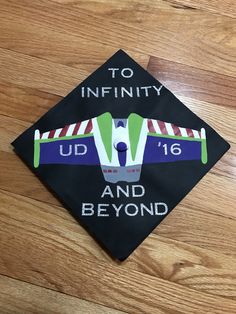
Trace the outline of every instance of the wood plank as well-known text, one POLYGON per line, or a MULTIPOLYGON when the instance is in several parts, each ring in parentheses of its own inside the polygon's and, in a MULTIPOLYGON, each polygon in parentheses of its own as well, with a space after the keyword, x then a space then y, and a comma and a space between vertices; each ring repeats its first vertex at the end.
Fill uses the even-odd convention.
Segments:
POLYGON ((82 69, 77 69, 37 58, 0 48, 0 62, 1 66, 0 79, 1 82, 7 82, 19 85, 37 89, 44 92, 48 92, 52 94, 60 95, 67 95, 73 88, 77 86, 80 81, 86 78, 88 74, 86 70, 82 69))
POLYGON ((0 84, 0 103, 1 101, 0 109, 0 114, 21 120, 29 122, 34 122, 40 118, 44 114, 53 106, 60 101, 62 97, 40 91, 37 89, 29 88, 13 84, 7 83, 2 81, 0 84))
MULTIPOLYGON (((65 96, 88 76, 92 73, 87 70, 86 66, 81 65, 78 69, 60 64, 55 65, 55 63, 41 59, 9 50, 0 48, 0 62, 2 69, 0 76, 1 87, 7 84, 24 86, 29 91, 33 88, 44 93, 35 92, 40 97, 45 97, 45 92, 61 96, 65 96), (19 71, 21 74, 19 77, 19 71)), ((107 55, 102 63, 106 61, 111 55, 107 55)), ((93 70, 97 70, 95 64, 93 69, 93 70)), ((144 65, 148 62, 147 61, 141 63, 144 65)), ((115 53, 116 49, 112 52, 115 53)))
MULTIPOLYGON (((71 34, 67 34, 66 36, 58 29, 55 30, 46 26, 37 24, 31 19, 23 19, 19 16, 11 15, 10 12, 5 16, 1 16, 0 23, 1 32, 0 35, 0 47, 8 49, 25 54, 47 60, 57 63, 84 70, 88 75, 101 65, 111 56, 117 51, 116 47, 105 44, 107 43, 101 42, 91 41, 86 38, 75 36, 71 34)), ((131 50, 126 51, 145 68, 147 67, 149 59, 149 55, 131 50)))
MULTIPOLYGON (((26 20, 39 27, 54 31, 68 35, 74 36, 80 38, 87 38, 100 44, 105 43, 115 49, 123 47, 129 50, 134 50, 140 53, 148 54, 166 59, 172 61, 178 60, 178 62, 232 76, 236 76, 235 65, 235 43, 231 38, 233 34, 234 21, 230 18, 222 16, 217 16, 201 12, 189 12, 179 11, 175 9, 171 10, 154 9, 148 6, 144 8, 139 6, 135 7, 136 10, 130 9, 126 11, 123 7, 118 7, 119 13, 118 19, 114 15, 100 12, 92 5, 86 8, 82 7, 73 7, 73 10, 68 6, 46 1, 34 2, 26 0, 20 2, 8 1, 2 0, 1 10, 3 13, 0 19, 4 19, 7 11, 7 18, 22 23, 26 20), (136 21, 132 20, 129 23, 129 16, 135 17, 136 21), (220 44, 224 40, 224 45, 220 44), (100 36, 96 36, 99 32, 100 36)), ((43 35, 46 36, 47 32, 43 35)))
POLYGON ((236 6, 234 0, 227 0, 223 3, 219 0, 213 0, 209 1, 205 0, 163 0, 165 1, 158 0, 154 1, 150 0, 145 0, 145 2, 138 0, 131 0, 123 2, 119 2, 119 0, 115 0, 109 1, 109 5, 107 6, 107 0, 93 0, 88 2, 83 0, 50 0, 52 1, 73 7, 84 7, 89 8, 93 5, 98 11, 104 11, 111 14, 118 15, 118 9, 122 8, 127 10, 129 9, 135 11, 137 6, 141 9, 149 8, 154 10, 157 9, 165 9, 172 10, 177 12, 181 10, 182 11, 187 12, 195 10, 201 10, 216 14, 223 15, 231 17, 236 17, 236 6))
MULTIPOLYGON (((220 166, 218 164, 218 168, 215 167, 211 172, 207 174, 189 194, 181 201, 181 205, 185 207, 190 207, 198 211, 214 214, 222 216, 234 218, 236 217, 235 208, 235 201, 236 203, 235 195, 236 183, 235 178, 227 178, 223 173, 220 177, 218 170, 220 166)), ((224 172, 223 167, 219 171, 224 172)), ((235 159, 235 154, 233 158, 235 159)))
POLYGON ((0 124, 1 136, 0 147, 0 151, 3 151, 13 153, 13 147, 11 146, 11 142, 25 130, 30 126, 30 123, 25 121, 7 117, 8 116, 0 116, 0 124))
MULTIPOLYGON (((235 107, 236 91, 236 78, 225 75, 212 72, 180 64, 176 62, 172 62, 151 56, 148 68, 149 72, 175 94, 212 103, 231 107, 235 107)), ((236 112, 234 117, 235 119, 236 112)))
POLYGON ((174 5, 179 6, 186 6, 186 7, 198 9, 207 11, 235 18, 236 16, 236 4, 234 0, 224 0, 223 4, 221 0, 213 0, 209 1, 205 0, 166 0, 166 1, 174 6, 174 5))
MULTIPOLYGON (((236 243, 235 230, 236 226, 234 224, 236 223, 234 219, 226 218, 224 221, 224 216, 218 216, 210 213, 206 211, 200 211, 191 207, 184 206, 184 204, 181 204, 176 207, 154 231, 155 234, 159 235, 193 245, 218 252, 220 251, 226 254, 235 256, 236 243)), ((221 208, 224 214, 224 208, 221 208)), ((208 203, 204 205, 208 207, 208 203)), ((231 210, 235 210, 234 206, 231 210)), ((217 195, 217 200, 220 198, 217 195)))
POLYGON ((146 273, 187 287, 213 295, 217 295, 236 300, 235 291, 235 258, 230 257, 219 252, 214 252, 208 249, 201 249, 194 245, 185 244, 185 243, 157 235, 153 234, 152 233, 130 257, 128 261, 127 260, 128 267, 137 268, 138 271, 146 273))
POLYGON ((111 314, 125 313, 90 302, 64 294, 17 280, 1 275, 0 278, 0 311, 2 314, 23 313, 31 314, 35 313, 39 314, 52 313, 75 314, 77 313, 86 314, 111 314))
MULTIPOLYGON (((1 252, 0 273, 68 294, 87 300, 91 300, 110 307, 133 312, 138 310, 146 313, 197 313, 205 311, 217 313, 234 313, 235 307, 235 302, 231 300, 196 291, 171 282, 130 269, 124 264, 111 264, 99 260, 95 263, 83 254, 80 254, 82 242, 84 238, 77 234, 73 235, 71 225, 66 232, 60 228, 65 228, 66 222, 59 223, 60 218, 54 210, 48 215, 46 205, 32 200, 1 192, 1 198, 3 202, 1 208, 1 239, 0 246, 1 252), (36 212, 37 220, 31 215, 36 212), (24 208, 24 217, 22 217, 22 208, 24 208), (74 236, 71 242, 70 236, 74 236)), ((186 267, 189 271, 192 268, 201 270, 210 268, 217 273, 217 268, 221 268, 221 262, 226 266, 224 258, 220 263, 216 256, 210 258, 203 254, 196 259, 202 266, 183 260, 173 266, 171 261, 167 262, 172 266, 165 268, 167 279, 182 277, 181 273, 186 267)), ((209 291, 218 291, 217 282, 228 288, 229 296, 233 293, 231 287, 231 277, 223 274, 227 269, 219 270, 219 282, 215 276, 208 275, 212 278, 212 285, 209 285, 209 291), (228 281, 223 279, 228 277, 228 281)), ((147 267, 150 258, 157 253, 156 249, 149 255, 146 263, 147 267)), ((188 256, 195 254, 199 251, 189 248, 188 256)), ((166 260, 165 252, 161 250, 159 254, 162 254, 163 264, 166 260)), ((196 288, 201 285, 201 279, 196 279, 196 288)), ((188 280, 194 282, 194 276, 188 279, 183 277, 183 282, 188 280)), ((229 271, 231 271, 232 261, 229 257, 229 271)), ((90 250, 91 246, 84 243, 85 249, 90 250)), ((175 254, 171 254, 172 260, 176 261, 175 254)), ((203 283, 202 287, 207 286, 203 283)))

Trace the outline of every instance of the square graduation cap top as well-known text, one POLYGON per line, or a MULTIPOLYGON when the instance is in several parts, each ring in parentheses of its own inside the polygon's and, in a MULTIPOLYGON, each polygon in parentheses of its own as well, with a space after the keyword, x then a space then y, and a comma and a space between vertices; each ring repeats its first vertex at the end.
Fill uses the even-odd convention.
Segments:
POLYGON ((12 143, 16 152, 32 170, 58 197, 72 214, 112 256, 120 260, 126 259, 132 252, 184 197, 223 155, 229 149, 230 145, 208 125, 180 102, 175 96, 123 51, 119 50, 107 61, 12 143))

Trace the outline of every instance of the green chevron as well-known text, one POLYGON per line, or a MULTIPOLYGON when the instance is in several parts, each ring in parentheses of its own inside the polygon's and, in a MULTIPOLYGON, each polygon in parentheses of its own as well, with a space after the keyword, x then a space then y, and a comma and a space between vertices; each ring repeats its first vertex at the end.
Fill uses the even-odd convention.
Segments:
POLYGON ((138 143, 139 141, 141 130, 143 122, 143 118, 137 114, 133 113, 131 113, 128 118, 128 126, 129 136, 131 151, 132 160, 134 160, 136 155, 138 143))
POLYGON ((36 169, 39 165, 40 153, 40 141, 38 140, 34 140, 34 166, 36 169))
POLYGON ((97 121, 101 136, 109 161, 111 161, 112 157, 112 117, 110 113, 108 112, 97 117, 97 121))
POLYGON ((206 164, 208 160, 207 149, 206 139, 202 139, 201 142, 201 160, 203 164, 206 164))

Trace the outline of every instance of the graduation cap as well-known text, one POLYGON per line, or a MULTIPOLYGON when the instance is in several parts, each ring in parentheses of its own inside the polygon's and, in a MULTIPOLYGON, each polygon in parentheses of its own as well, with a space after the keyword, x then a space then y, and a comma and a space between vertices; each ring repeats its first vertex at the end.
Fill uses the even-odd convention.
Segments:
POLYGON ((12 143, 16 151, 41 180, 54 192, 72 214, 112 256, 120 260, 127 258, 133 251, 213 166, 229 148, 229 144, 209 126, 186 107, 169 91, 123 51, 119 50, 107 61, 68 95, 21 135, 12 143))

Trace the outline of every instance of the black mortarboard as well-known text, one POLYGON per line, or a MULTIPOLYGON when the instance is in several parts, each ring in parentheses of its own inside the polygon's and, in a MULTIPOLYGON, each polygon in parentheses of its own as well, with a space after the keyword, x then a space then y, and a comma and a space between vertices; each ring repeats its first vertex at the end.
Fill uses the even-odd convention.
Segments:
POLYGON ((16 151, 42 181, 53 191, 73 215, 108 251, 114 257, 120 260, 127 258, 132 252, 168 214, 211 168, 229 148, 229 144, 223 139, 209 126, 180 102, 175 96, 123 51, 119 50, 107 61, 12 143, 16 151))

